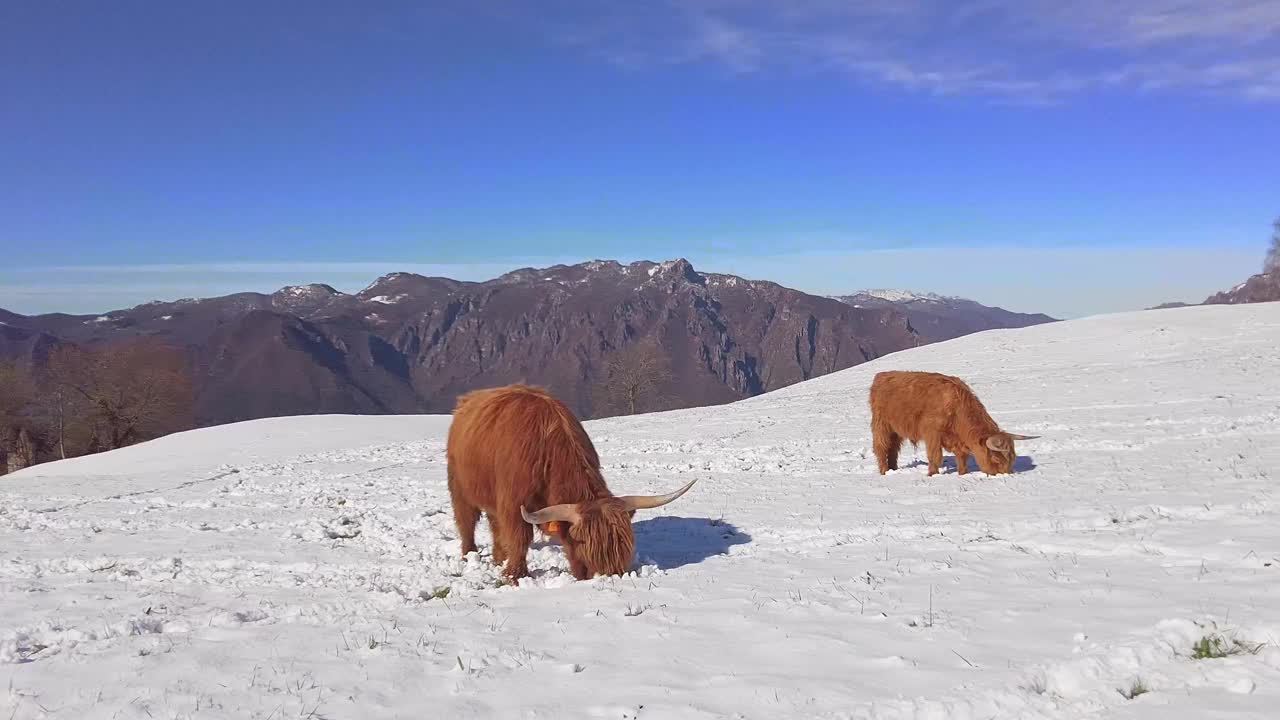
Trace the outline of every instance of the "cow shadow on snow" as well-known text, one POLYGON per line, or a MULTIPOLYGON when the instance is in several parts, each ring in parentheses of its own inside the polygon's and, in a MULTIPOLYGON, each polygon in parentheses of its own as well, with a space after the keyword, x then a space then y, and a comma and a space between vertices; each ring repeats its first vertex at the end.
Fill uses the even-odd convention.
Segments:
POLYGON ((751 536, 724 520, 671 516, 662 516, 634 522, 632 526, 636 537, 636 554, 641 564, 654 564, 661 569, 668 570, 699 563, 710 557, 728 554, 731 547, 751 543, 751 536))
MULTIPOLYGON (((636 541, 636 553, 639 564, 654 564, 664 571, 698 563, 710 557, 727 554, 732 546, 751 543, 751 536, 729 523, 718 519, 665 516, 633 522, 632 526, 636 541)), ((560 546, 559 540, 543 536, 538 533, 529 548, 536 549, 560 546)))
MULTIPOLYGON (((1015 474, 1034 470, 1037 466, 1030 456, 1019 455, 1015 460, 1013 469, 1015 474)), ((939 473, 946 474, 954 474, 958 472, 958 466, 955 456, 945 455, 939 473)), ((903 469, 914 468, 927 468, 928 464, 927 460, 917 459, 910 463, 899 467, 903 469)), ((975 460, 969 457, 968 464, 969 471, 978 473, 982 472, 975 460)))

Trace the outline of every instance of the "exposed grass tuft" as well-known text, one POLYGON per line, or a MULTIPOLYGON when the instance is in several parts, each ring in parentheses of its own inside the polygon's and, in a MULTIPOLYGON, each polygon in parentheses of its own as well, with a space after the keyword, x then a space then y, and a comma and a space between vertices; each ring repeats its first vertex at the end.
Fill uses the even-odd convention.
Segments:
POLYGON ((1135 679, 1129 688, 1122 688, 1118 689, 1119 693, 1128 700, 1132 700, 1139 696, 1150 692, 1150 689, 1145 685, 1141 679, 1135 679))
POLYGON ((628 603, 627 609, 624 613, 624 617, 635 617, 640 615, 652 607, 652 604, 634 604, 628 603))
POLYGON ((451 587, 447 585, 438 587, 429 592, 424 590, 420 592, 420 597, 425 600, 437 599, 442 600, 448 597, 451 591, 451 587))
POLYGON ((1216 659, 1245 654, 1255 655, 1263 648, 1264 644, 1252 644, 1236 639, 1229 639, 1219 634, 1210 634, 1204 636, 1193 645, 1191 658, 1199 660, 1210 659, 1216 659))
POLYGON ((1038 674, 1028 679, 1026 683, 1020 686, 1025 691, 1039 695, 1044 695, 1047 691, 1047 687, 1046 678, 1038 674))

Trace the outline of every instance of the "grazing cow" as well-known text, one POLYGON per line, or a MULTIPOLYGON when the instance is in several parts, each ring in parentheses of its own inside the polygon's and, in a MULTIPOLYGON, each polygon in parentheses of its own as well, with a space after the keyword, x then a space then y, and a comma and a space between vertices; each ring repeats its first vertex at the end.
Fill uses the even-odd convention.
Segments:
POLYGON ((575 577, 581 580, 597 575, 623 574, 629 569, 636 545, 631 523, 635 510, 661 507, 685 493, 694 483, 668 494, 653 496, 613 496, 600 473, 597 452, 581 424, 564 404, 541 389, 520 385, 474 391, 458 399, 447 439, 447 476, 463 557, 475 550, 474 531, 482 511, 487 515, 494 540, 493 560, 506 565, 505 574, 513 583, 527 574, 526 555, 536 525, 560 539, 575 577))
POLYGON ((959 475, 967 474, 969 454, 973 455, 982 471, 991 475, 1012 473, 1016 455, 1014 441, 1038 438, 1002 431, 967 384, 958 378, 935 373, 900 371, 885 371, 874 376, 870 391, 871 420, 873 447, 881 475, 897 467, 899 449, 905 438, 915 444, 922 440, 926 443, 929 476, 938 474, 945 449, 955 454, 959 475))

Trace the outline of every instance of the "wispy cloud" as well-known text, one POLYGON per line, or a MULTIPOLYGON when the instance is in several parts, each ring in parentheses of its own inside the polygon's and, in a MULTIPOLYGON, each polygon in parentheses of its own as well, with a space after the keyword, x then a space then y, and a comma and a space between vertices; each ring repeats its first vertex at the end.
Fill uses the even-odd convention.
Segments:
POLYGON ((1019 102, 1057 102, 1085 93, 1106 91, 1208 93, 1262 101, 1280 99, 1280 1, 1267 0, 1019 0, 669 0, 642 3, 559 0, 539 7, 539 17, 523 17, 556 41, 578 47, 606 60, 631 67, 660 64, 714 63, 737 73, 784 71, 844 73, 860 81, 937 95, 978 95, 1019 102))

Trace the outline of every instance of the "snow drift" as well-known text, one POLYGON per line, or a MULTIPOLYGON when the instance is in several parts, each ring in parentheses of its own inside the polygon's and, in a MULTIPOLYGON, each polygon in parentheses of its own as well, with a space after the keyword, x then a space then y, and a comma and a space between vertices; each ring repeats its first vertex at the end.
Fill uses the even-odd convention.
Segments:
POLYGON ((893 718, 1269 717, 1280 704, 1280 531, 1270 473, 1280 461, 1280 304, 1145 312, 985 333, 906 352, 732 405, 587 423, 612 488, 651 493, 698 477, 679 506, 637 521, 638 562, 631 576, 574 582, 558 546, 536 544, 525 585, 505 588, 487 557, 459 558, 444 476, 445 418, 320 416, 257 421, 191 432, 112 453, 31 468, 0 481, 0 687, 0 717, 210 718, 325 717, 893 718), (1021 444, 1017 475, 926 476, 922 458, 904 450, 902 470, 880 478, 871 455, 866 394, 872 375, 884 369, 934 370, 965 377, 998 422, 1043 438, 1021 444))

